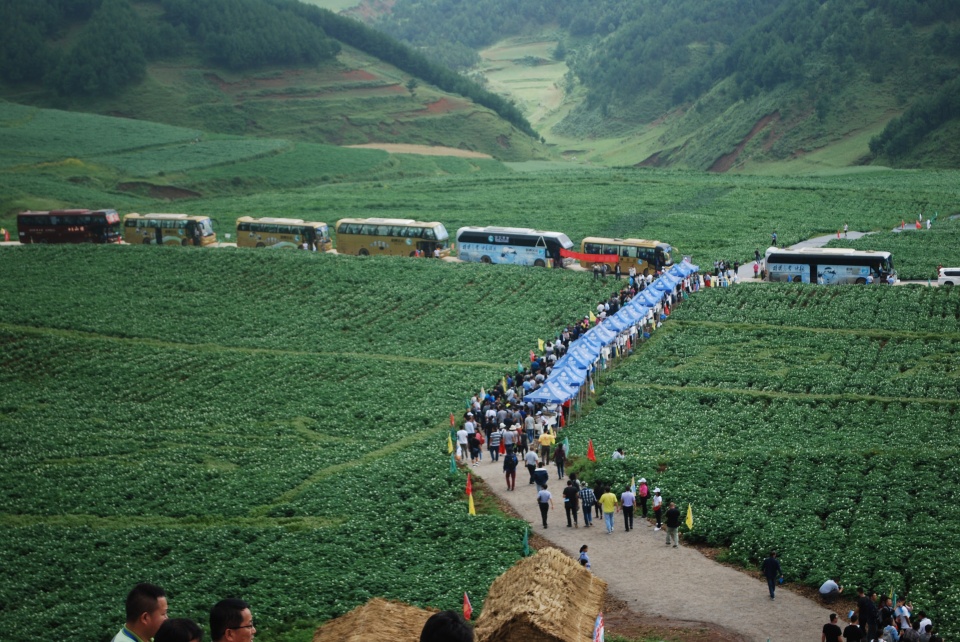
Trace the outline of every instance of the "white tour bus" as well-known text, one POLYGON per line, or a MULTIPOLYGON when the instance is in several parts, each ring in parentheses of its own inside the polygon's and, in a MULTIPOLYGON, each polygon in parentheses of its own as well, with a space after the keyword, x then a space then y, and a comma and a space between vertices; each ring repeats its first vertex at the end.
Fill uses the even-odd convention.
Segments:
POLYGON ((574 263, 574 259, 563 259, 560 255, 560 249, 572 250, 573 245, 567 235, 558 232, 542 231, 526 228, 492 227, 463 227, 457 231, 457 250, 459 259, 466 262, 474 262, 521 265, 543 267, 561 267, 569 263, 574 263))
POLYGON ((878 251, 861 251, 845 248, 806 248, 795 250, 770 247, 765 254, 765 267, 768 281, 831 284, 865 284, 869 282, 880 283, 887 283, 891 275, 895 283, 897 278, 890 252, 878 251))

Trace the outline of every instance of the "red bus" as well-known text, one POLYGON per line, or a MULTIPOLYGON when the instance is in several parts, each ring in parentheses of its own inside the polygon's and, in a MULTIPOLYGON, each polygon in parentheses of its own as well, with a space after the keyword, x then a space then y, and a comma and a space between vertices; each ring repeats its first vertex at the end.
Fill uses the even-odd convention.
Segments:
POLYGON ((35 243, 121 243, 120 217, 114 209, 99 210, 73 209, 74 210, 28 211, 19 213, 17 222, 19 241, 24 244, 35 243))

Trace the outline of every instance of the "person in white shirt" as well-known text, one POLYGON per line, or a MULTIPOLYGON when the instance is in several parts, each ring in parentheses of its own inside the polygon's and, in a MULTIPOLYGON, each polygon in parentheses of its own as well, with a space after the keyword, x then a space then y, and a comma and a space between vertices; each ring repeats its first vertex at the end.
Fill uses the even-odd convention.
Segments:
POLYGON ((832 603, 839 597, 843 590, 843 587, 839 585, 836 578, 831 578, 822 584, 819 590, 820 597, 827 603, 832 603))
POLYGON ((617 448, 612 455, 612 460, 620 460, 625 459, 625 454, 624 456, 623 448, 617 448))

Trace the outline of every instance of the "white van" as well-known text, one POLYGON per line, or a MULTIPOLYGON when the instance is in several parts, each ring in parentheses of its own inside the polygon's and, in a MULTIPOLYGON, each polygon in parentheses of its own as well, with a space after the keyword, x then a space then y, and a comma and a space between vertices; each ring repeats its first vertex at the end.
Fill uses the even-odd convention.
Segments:
POLYGON ((938 284, 941 286, 952 286, 956 285, 960 286, 960 267, 956 268, 940 268, 938 278, 938 284))

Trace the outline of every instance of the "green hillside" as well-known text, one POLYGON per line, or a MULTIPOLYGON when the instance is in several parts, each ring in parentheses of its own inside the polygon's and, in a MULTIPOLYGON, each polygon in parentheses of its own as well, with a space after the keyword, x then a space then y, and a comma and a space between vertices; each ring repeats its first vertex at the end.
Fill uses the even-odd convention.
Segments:
POLYGON ((0 96, 13 102, 127 117, 189 127, 213 133, 259 136, 338 145, 364 144, 369 142, 438 145, 485 153, 508 161, 542 157, 537 136, 523 116, 509 102, 465 78, 431 62, 413 50, 350 19, 290 0, 206 0, 197 3, 174 0, 92 0, 74 5, 53 0, 15 0, 0 9, 0 96), (116 43, 106 54, 96 43, 108 37, 116 43))
MULTIPOLYGON (((539 124, 547 139, 563 150, 580 150, 576 156, 605 164, 641 164, 717 171, 750 170, 769 164, 788 171, 870 164, 910 167, 958 167, 960 157, 952 145, 942 146, 960 115, 960 96, 956 79, 960 70, 960 10, 954 2, 913 0, 722 0, 715 2, 642 0, 630 3, 573 1, 549 10, 539 0, 483 0, 467 4, 444 0, 428 3, 400 0, 374 24, 452 64, 458 64, 463 46, 479 52, 501 41, 534 37, 552 43, 550 57, 512 62, 532 67, 561 61, 570 71, 559 86, 567 99, 539 124)), ((536 108, 527 108, 528 118, 537 116, 536 108)), ((488 60, 478 68, 488 74, 488 60)))

